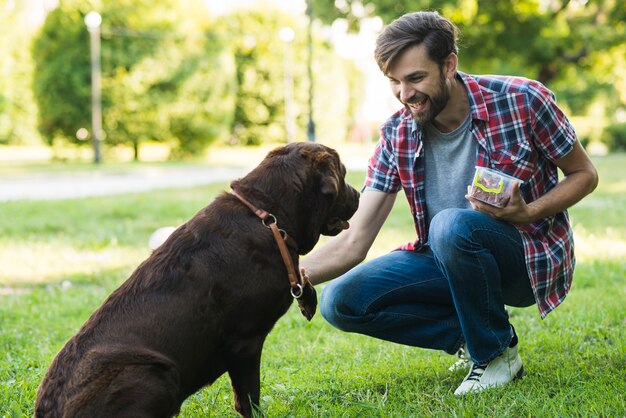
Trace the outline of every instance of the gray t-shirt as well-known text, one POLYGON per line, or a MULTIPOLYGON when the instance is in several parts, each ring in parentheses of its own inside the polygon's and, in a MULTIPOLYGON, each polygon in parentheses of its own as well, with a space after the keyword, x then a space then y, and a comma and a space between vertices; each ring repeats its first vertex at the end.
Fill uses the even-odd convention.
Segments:
POLYGON ((428 225, 437 212, 447 208, 471 208, 470 202, 463 197, 467 194, 467 186, 471 184, 472 177, 475 169, 477 145, 470 132, 471 114, 456 130, 443 133, 430 123, 424 125, 425 180, 425 190, 428 225))

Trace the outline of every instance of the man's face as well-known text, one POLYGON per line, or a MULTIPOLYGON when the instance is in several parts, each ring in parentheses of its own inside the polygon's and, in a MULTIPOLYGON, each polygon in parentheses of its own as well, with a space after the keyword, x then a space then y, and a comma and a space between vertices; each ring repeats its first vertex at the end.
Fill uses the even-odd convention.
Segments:
POLYGON ((412 115, 415 120, 422 125, 433 120, 445 107, 448 102, 450 95, 444 71, 438 64, 430 59, 424 45, 420 44, 407 49, 395 59, 386 75, 389 80, 393 94, 405 107, 412 115))

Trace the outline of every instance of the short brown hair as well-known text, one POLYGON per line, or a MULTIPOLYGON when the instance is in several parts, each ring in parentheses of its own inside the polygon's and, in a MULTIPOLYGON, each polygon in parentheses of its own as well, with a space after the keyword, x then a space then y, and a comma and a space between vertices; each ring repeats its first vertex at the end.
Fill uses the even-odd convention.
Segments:
POLYGON ((397 56, 408 47, 424 43, 430 58, 441 66, 450 53, 458 54, 457 41, 459 32, 457 27, 450 21, 434 11, 420 11, 406 14, 395 20, 383 29, 376 41, 374 56, 377 63, 382 72, 386 74, 390 65, 397 56))

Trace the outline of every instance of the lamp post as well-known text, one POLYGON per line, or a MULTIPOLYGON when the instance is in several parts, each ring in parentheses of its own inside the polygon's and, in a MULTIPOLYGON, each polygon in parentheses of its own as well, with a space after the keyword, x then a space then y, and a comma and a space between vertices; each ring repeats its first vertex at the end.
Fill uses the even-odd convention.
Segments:
POLYGON ((91 93, 92 115, 92 138, 94 153, 94 163, 100 163, 102 158, 100 148, 102 132, 101 88, 101 72, 100 49, 100 27, 102 19, 101 15, 95 11, 91 11, 86 15, 84 20, 90 35, 91 76, 91 93))
POLYGON ((313 86, 314 86, 312 70, 313 46, 312 34, 313 18, 313 0, 307 0, 307 8, 306 10, 308 18, 308 59, 307 66, 308 70, 309 88, 308 106, 309 108, 309 118, 307 131, 308 135, 308 140, 311 142, 315 142, 315 125, 313 115, 313 86))
POLYGON ((290 143, 294 141, 295 131, 293 112, 293 78, 291 68, 292 63, 291 50, 291 44, 294 39, 294 31, 289 27, 284 27, 279 32, 279 36, 281 40, 285 45, 284 68, 284 84, 285 110, 285 130, 287 143, 290 143))

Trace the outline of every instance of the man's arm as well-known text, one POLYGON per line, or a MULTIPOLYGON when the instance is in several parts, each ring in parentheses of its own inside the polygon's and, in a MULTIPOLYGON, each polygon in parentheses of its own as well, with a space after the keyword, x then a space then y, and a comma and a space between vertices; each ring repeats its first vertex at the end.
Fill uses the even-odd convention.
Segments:
POLYGON ((513 194, 508 204, 504 208, 499 208, 486 204, 468 196, 466 196, 471 202, 473 208, 482 212, 486 213, 495 218, 514 223, 526 224, 562 211, 572 206, 594 190, 598 183, 598 173, 579 141, 576 141, 571 152, 555 162, 564 175, 564 179, 557 184, 553 189, 533 202, 526 204, 522 198, 517 183, 513 188, 513 194))
POLYGON ((361 262, 366 256, 373 242, 392 209, 397 193, 390 194, 366 189, 361 195, 358 209, 350 221, 350 228, 345 230, 322 246, 316 249, 300 261, 300 268, 304 270, 313 285, 336 278, 361 262))

